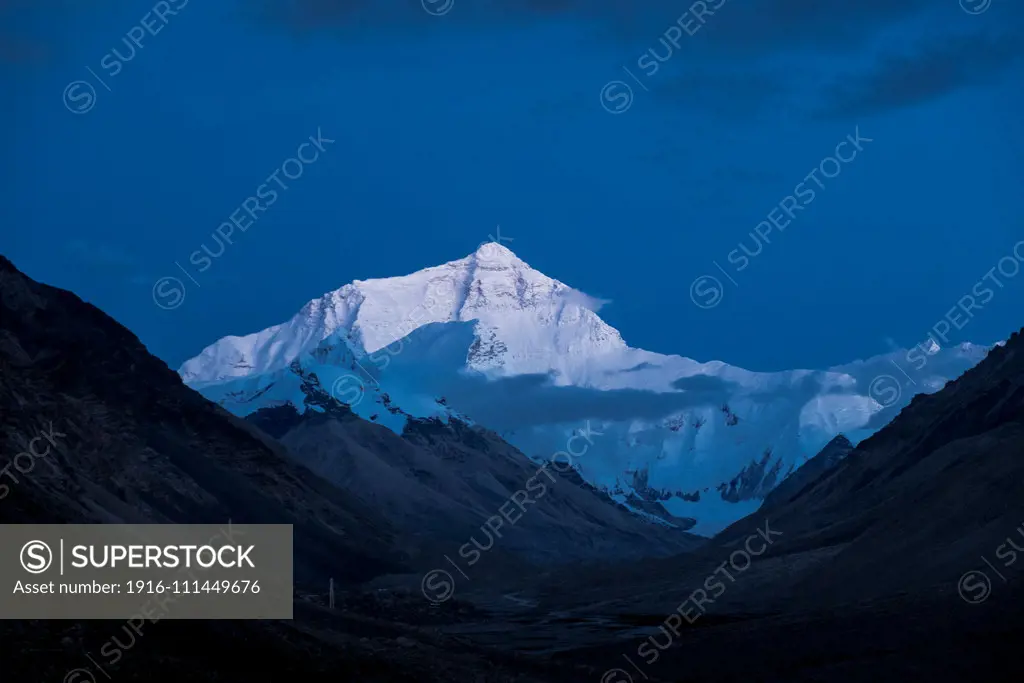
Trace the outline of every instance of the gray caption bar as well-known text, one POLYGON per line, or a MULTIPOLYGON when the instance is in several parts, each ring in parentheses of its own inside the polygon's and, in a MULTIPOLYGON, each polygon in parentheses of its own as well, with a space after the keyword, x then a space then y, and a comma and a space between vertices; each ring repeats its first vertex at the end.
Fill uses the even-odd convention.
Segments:
POLYGON ((291 619, 293 611, 293 530, 291 525, 234 525, 229 522, 222 525, 0 525, 0 619, 237 619, 291 619))

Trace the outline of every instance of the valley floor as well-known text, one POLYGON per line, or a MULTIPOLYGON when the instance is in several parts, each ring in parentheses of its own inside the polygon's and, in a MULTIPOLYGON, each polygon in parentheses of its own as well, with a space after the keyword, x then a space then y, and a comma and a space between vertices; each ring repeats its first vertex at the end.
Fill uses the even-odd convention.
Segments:
POLYGON ((1019 681, 1024 625, 1020 588, 1010 585, 982 605, 965 604, 954 592, 845 607, 827 612, 800 611, 776 614, 710 614, 681 630, 666 649, 646 648, 646 661, 636 651, 650 633, 663 648, 669 642, 658 628, 664 614, 540 614, 523 605, 519 611, 488 612, 454 601, 434 608, 419 595, 366 593, 342 596, 333 611, 315 602, 299 601, 293 622, 164 622, 143 625, 135 638, 121 622, 2 622, 0 642, 19 656, 4 659, 4 679, 86 683, 105 680, 129 681, 186 680, 196 683, 300 680, 420 681, 494 683, 537 681, 607 683, 669 682, 722 683, 734 681, 869 683, 921 681, 1019 681))

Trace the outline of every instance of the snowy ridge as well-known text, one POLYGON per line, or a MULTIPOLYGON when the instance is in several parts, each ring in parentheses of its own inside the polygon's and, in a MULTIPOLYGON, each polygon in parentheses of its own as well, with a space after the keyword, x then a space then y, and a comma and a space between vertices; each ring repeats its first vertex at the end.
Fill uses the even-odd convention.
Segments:
POLYGON ((494 430, 538 462, 563 449, 567 438, 588 422, 601 435, 573 465, 586 481, 624 503, 630 496, 664 506, 674 517, 697 520, 694 532, 710 534, 757 508, 766 494, 841 432, 855 443, 880 429, 917 393, 931 393, 982 360, 989 348, 968 344, 943 349, 933 342, 829 369, 757 373, 716 361, 704 362, 627 347, 619 333, 601 320, 588 296, 536 271, 499 244, 488 244, 465 258, 401 277, 354 282, 308 303, 292 320, 243 337, 225 337, 182 365, 179 374, 190 385, 239 415, 288 401, 301 409, 317 409, 309 395, 326 394, 351 406, 356 413, 400 433, 409 417, 469 418, 494 430))
POLYGON ((323 340, 315 348, 289 363, 287 367, 260 374, 254 374, 203 385, 202 394, 239 416, 245 416, 262 408, 278 407, 290 404, 301 413, 311 410, 323 412, 325 402, 333 400, 345 404, 357 415, 401 434, 410 418, 437 418, 447 422, 453 417, 472 425, 471 419, 447 406, 444 399, 404 390, 399 382, 390 381, 386 391, 373 365, 365 364, 365 353, 360 354, 351 346, 346 333, 334 333, 323 340))

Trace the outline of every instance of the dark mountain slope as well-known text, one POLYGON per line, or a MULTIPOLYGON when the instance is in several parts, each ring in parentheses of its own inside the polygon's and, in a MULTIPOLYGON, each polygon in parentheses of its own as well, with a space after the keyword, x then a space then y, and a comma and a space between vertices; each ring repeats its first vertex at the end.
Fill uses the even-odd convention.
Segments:
MULTIPOLYGON (((935 394, 918 396, 887 427, 863 442, 836 465, 789 495, 772 495, 762 509, 725 529, 704 547, 687 557, 648 562, 637 582, 647 585, 654 576, 715 566, 767 523, 781 534, 723 600, 739 599, 749 578, 770 561, 786 566, 784 575, 764 578, 777 583, 748 608, 789 609, 795 600, 817 605, 909 593, 956 592, 956 579, 996 547, 1024 521, 1024 337, 1016 332, 1004 346, 994 348, 983 362, 935 394)), ((607 578, 613 593, 628 593, 636 584, 625 574, 607 578)), ((597 581, 592 590, 599 593, 607 584, 597 581)))
POLYGON ((761 509, 763 510, 778 506, 798 495, 803 489, 844 460, 854 449, 853 445, 844 435, 840 434, 830 441, 820 452, 810 459, 794 472, 780 482, 766 497, 761 509))
POLYGON ((786 529, 786 537, 772 552, 783 554, 830 547, 836 553, 826 566, 800 581, 801 592, 829 588, 832 599, 856 599, 861 596, 956 589, 955 578, 989 555, 1024 521, 1024 337, 1016 332, 1004 346, 994 348, 982 363, 934 394, 917 396, 888 426, 862 443, 847 458, 788 501, 778 501, 724 531, 717 540, 721 543, 735 542, 747 535, 766 516, 775 528, 786 529))
POLYGON ((100 522, 291 523, 295 524, 296 580, 322 583, 329 578, 362 580, 401 567, 400 557, 392 552, 393 530, 370 510, 286 458, 281 447, 183 385, 178 375, 148 353, 132 333, 92 306, 69 293, 31 281, 0 256, 0 452, 10 458, 26 449, 31 439, 53 429, 51 454, 10 471, 19 481, 5 480, 10 489, 0 508, 0 520, 7 522, 100 522))
POLYGON ((933 395, 916 397, 890 425, 862 443, 835 466, 793 490, 770 497, 761 510, 726 529, 704 547, 688 555, 619 568, 593 567, 571 573, 554 573, 522 594, 538 602, 534 635, 548 638, 548 648, 568 660, 627 670, 633 680, 742 681, 1016 681, 1019 647, 1024 638, 1024 554, 1024 489, 1024 335, 1016 333, 978 366, 933 395), (659 656, 639 674, 622 657, 644 662, 639 645, 659 656), (596 638, 585 633, 599 623, 606 634, 596 638), (557 612, 561 628, 538 615, 557 612), (771 545, 761 541, 770 530, 771 545))
POLYGON ((380 513, 401 532, 407 553, 432 565, 446 554, 453 556, 472 538, 485 548, 494 537, 494 552, 518 556, 521 561, 545 564, 587 559, 606 561, 609 556, 624 559, 679 553, 698 546, 704 539, 638 517, 589 486, 572 471, 562 473, 564 462, 536 464, 491 431, 457 421, 411 420, 401 435, 352 414, 343 404, 322 412, 309 411, 301 416, 288 407, 261 410, 246 418, 279 438, 298 461, 380 513))

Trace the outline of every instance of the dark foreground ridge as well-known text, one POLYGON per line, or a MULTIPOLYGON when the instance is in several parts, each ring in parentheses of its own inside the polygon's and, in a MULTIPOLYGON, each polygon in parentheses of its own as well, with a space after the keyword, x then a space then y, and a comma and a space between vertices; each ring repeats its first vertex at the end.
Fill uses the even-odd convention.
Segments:
MULTIPOLYGON (((1018 333, 975 368, 934 395, 916 398, 889 426, 851 451, 841 443, 779 486, 761 510, 695 550, 641 560, 630 555, 639 547, 691 549, 679 536, 627 539, 630 526, 611 505, 583 487, 538 502, 535 525, 488 561, 507 570, 472 577, 473 590, 435 606, 418 593, 422 563, 465 536, 451 505, 465 491, 470 496, 472 476, 432 488, 431 479, 448 475, 441 458, 519 481, 527 470, 520 454, 489 433, 427 425, 401 437, 344 414, 307 418, 283 410, 240 421, 186 387, 125 328, 68 292, 35 283, 0 256, 0 454, 7 458, 40 434, 53 434, 54 448, 0 498, 0 522, 274 522, 295 524, 296 609, 293 622, 147 622, 135 633, 122 622, 1 621, 0 638, 9 653, 0 666, 4 680, 61 681, 255 681, 306 680, 638 683, 642 681, 1018 681, 1019 648, 1024 632, 1024 560, 1006 542, 1024 543, 1024 341, 1018 333), (409 509, 372 504, 389 491, 356 465, 399 468, 409 509), (573 565, 533 565, 551 551, 546 534, 553 528, 576 549, 573 565), (583 552, 580 538, 607 528, 624 537, 601 553, 583 552), (422 510, 449 515, 429 522, 425 540, 412 522, 422 510), (328 579, 339 582, 335 610, 325 604, 328 579), (989 591, 960 577, 987 571, 989 591), (454 529, 438 546, 447 519, 454 529), (330 469, 340 451, 345 468, 330 469)), ((489 500, 469 497, 469 516, 488 511, 489 500)))

